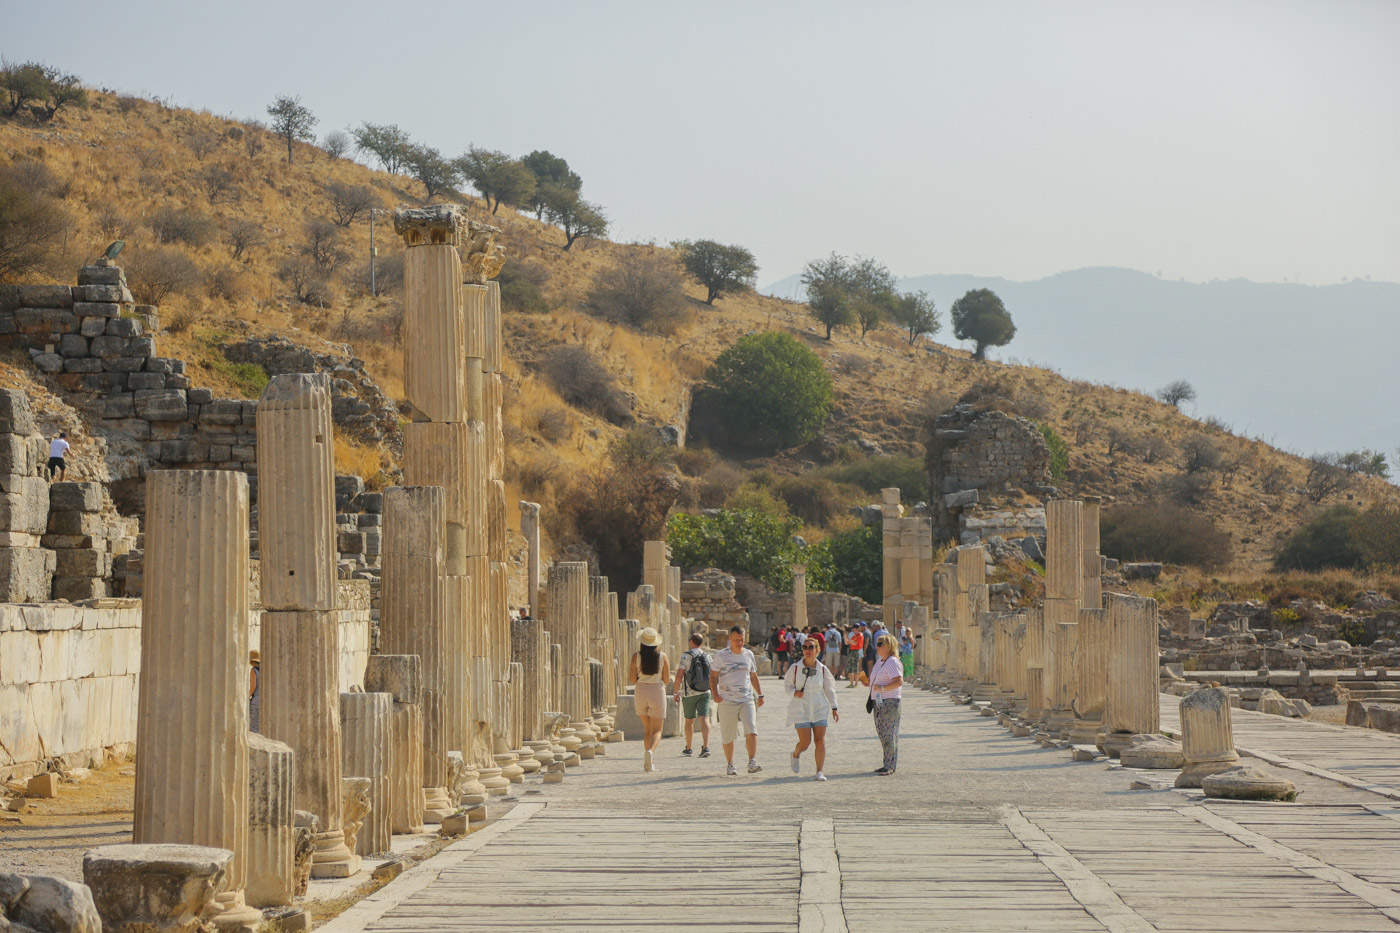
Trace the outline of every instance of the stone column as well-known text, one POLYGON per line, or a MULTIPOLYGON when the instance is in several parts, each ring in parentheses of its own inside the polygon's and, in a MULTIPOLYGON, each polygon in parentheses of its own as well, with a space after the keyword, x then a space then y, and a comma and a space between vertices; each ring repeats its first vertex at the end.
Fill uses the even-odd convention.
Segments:
POLYGON ((457 810, 447 793, 448 720, 445 690, 448 666, 446 648, 448 623, 443 568, 446 540, 446 492, 439 486, 398 486, 385 489, 383 546, 380 595, 381 615, 378 649, 388 655, 418 655, 421 664, 418 695, 422 724, 422 759, 419 768, 423 778, 424 812, 409 825, 439 821, 457 810))
POLYGON ((341 693, 340 700, 343 735, 342 771, 345 777, 360 777, 370 779, 370 810, 365 816, 357 837, 356 853, 362 856, 390 852, 392 823, 390 816, 389 759, 393 697, 386 693, 341 693))
POLYGON ((1075 744, 1095 745, 1101 728, 1107 692, 1108 637, 1108 623, 1106 611, 1101 609, 1081 609, 1078 624, 1075 697, 1073 703, 1075 721, 1071 728, 1070 741, 1075 744))
POLYGON ((540 573, 540 527, 539 522, 540 504, 521 500, 519 504, 521 512, 522 534, 527 543, 527 561, 526 566, 528 600, 530 615, 538 617, 540 613, 539 597, 540 573))
POLYGON ((1108 623, 1108 684, 1104 720, 1104 738, 1098 745, 1108 754, 1116 756, 1135 733, 1155 734, 1160 731, 1157 602, 1151 599, 1115 594, 1104 594, 1108 623))
POLYGON ((512 620, 512 664, 519 664, 520 696, 519 717, 523 742, 540 764, 549 764, 553 759, 542 722, 549 703, 548 664, 548 647, 542 621, 534 619, 512 620))
POLYGON ((1182 698, 1179 708, 1185 766, 1175 781, 1176 787, 1201 787, 1203 778, 1239 766, 1239 757, 1234 745, 1228 689, 1221 687, 1202 687, 1182 698))
POLYGON ((1066 734, 1074 720, 1073 703, 1077 676, 1078 624, 1061 622, 1056 624, 1053 636, 1053 645, 1050 708, 1047 714, 1045 730, 1053 735, 1066 734))
POLYGON ((457 247, 466 220, 457 205, 437 205, 421 209, 395 212, 395 231, 405 238, 403 343, 405 348, 404 383, 405 395, 428 420, 441 423, 460 423, 466 420, 466 387, 462 362, 467 347, 462 301, 463 271, 457 247))
POLYGON ((1083 500, 1081 517, 1082 527, 1082 568, 1083 580, 1081 588, 1082 605, 1085 609, 1102 609, 1101 563, 1100 544, 1100 521, 1101 497, 1087 496, 1083 500))
POLYGON ((246 900, 249 905, 260 908, 292 905, 295 894, 295 846, 296 842, 293 751, 289 746, 250 732, 249 737, 249 825, 246 900))
POLYGON ((792 586, 793 602, 793 623, 799 630, 805 632, 808 625, 807 618, 806 582, 806 566, 799 564, 792 567, 793 582, 792 586))
POLYGON ((627 618, 618 621, 618 646, 615 653, 617 666, 616 682, 618 696, 626 695, 632 688, 628 683, 631 657, 639 650, 639 633, 642 626, 636 618, 627 618))
MULTIPOLYGON (((393 834, 424 833, 425 802, 422 698, 422 668, 420 656, 382 654, 369 657, 365 680, 366 691, 370 694, 386 694, 392 698, 387 759, 388 781, 388 817, 393 834)), ((446 800, 445 786, 442 791, 446 800)))
POLYGON ((588 565, 583 562, 557 562, 549 570, 547 600, 550 630, 561 646, 561 711, 569 715, 571 723, 582 722, 588 715, 585 681, 587 652, 586 640, 588 603, 588 565))
POLYGON ((546 709, 547 713, 555 712, 564 713, 563 706, 563 653, 562 646, 556 641, 552 640, 553 634, 547 631, 545 635, 548 651, 548 674, 550 698, 546 709))
POLYGON ((1025 642, 1024 655, 1026 670, 1026 720, 1037 723, 1044 715, 1046 706, 1046 692, 1044 670, 1048 655, 1046 648, 1043 610, 1032 608, 1025 613, 1025 642))
POLYGON ((218 896, 220 926, 260 922, 261 913, 245 904, 249 826, 248 667, 249 496, 246 476, 239 471, 177 471, 149 472, 146 493, 146 549, 133 832, 134 843, 176 843, 232 850, 226 887, 218 896))
POLYGON ((345 848, 341 814, 341 732, 339 720, 339 621, 336 609, 333 445, 329 380, 325 375, 285 374, 272 378, 262 396, 257 410, 260 545, 263 613, 261 632, 261 731, 270 738, 286 743, 294 752, 297 807, 317 815, 321 823, 313 863, 313 877, 344 877, 358 870, 358 860, 345 848))

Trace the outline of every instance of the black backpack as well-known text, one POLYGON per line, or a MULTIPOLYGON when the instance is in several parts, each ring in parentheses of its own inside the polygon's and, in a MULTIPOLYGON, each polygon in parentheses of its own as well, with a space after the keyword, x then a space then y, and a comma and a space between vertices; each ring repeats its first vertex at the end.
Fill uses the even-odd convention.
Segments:
POLYGON ((690 690, 697 693, 704 693, 710 690, 711 663, 707 654, 699 649, 692 649, 689 653, 689 660, 686 670, 685 683, 690 690))

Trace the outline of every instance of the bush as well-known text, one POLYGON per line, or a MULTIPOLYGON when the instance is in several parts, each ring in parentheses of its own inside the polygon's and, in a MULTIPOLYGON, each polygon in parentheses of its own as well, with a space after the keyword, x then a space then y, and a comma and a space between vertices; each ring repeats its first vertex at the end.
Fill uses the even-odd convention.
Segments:
POLYGON ((1209 570, 1225 566, 1232 559, 1232 548, 1229 534, 1219 529, 1211 519, 1185 508, 1165 503, 1115 505, 1103 513, 1101 528, 1101 552, 1108 556, 1127 561, 1159 561, 1194 566, 1209 570))
POLYGON ((790 513, 800 517, 805 524, 815 526, 828 526, 832 520, 845 512, 845 505, 840 489, 831 480, 816 476, 783 477, 773 485, 772 492, 785 503, 790 513))
POLYGON ((591 312, 607 320, 628 325, 642 331, 664 335, 673 333, 688 320, 689 314, 681 280, 673 262, 669 258, 632 253, 627 255, 614 267, 600 274, 588 295, 587 304, 591 312))
POLYGON ((1038 427, 1047 444, 1050 454, 1050 467, 1051 475, 1054 480, 1063 480, 1069 465, 1069 449, 1067 444, 1049 423, 1041 423, 1038 427))
POLYGON ((1372 566, 1400 568, 1400 506, 1390 503, 1381 503, 1368 509, 1355 527, 1354 536, 1367 564, 1372 566))
POLYGON ((618 388, 613 374, 603 367, 588 349, 578 344, 561 344, 552 348, 545 354, 541 364, 542 373, 564 400, 575 407, 595 414, 616 425, 628 426, 634 421, 628 400, 618 388))
POLYGON ((196 210, 167 205, 158 209, 151 217, 149 225, 158 243, 164 244, 181 243, 196 248, 204 247, 218 231, 214 221, 206 215, 196 210))
POLYGON ((276 276, 289 287, 297 301, 304 304, 324 306, 332 302, 333 297, 331 283, 328 275, 318 267, 313 259, 304 255, 286 257, 279 265, 276 276))
POLYGON ((530 263, 508 262, 495 278, 499 285, 502 310, 515 313, 538 314, 550 312, 550 305, 542 290, 548 279, 548 272, 543 268, 530 263))
POLYGON ((158 248, 134 252, 124 265, 129 288, 139 303, 158 305, 171 295, 183 295, 200 285, 204 277, 198 265, 181 251, 169 248, 158 248))
POLYGON ((567 500, 576 528, 597 553, 599 570, 619 592, 634 589, 640 582, 644 541, 661 539, 666 527, 666 516, 680 495, 680 486, 669 466, 647 443, 641 432, 634 431, 613 444, 607 464, 574 486, 567 500))
POLYGON ((333 215, 333 224, 346 228, 361 216, 368 216, 371 209, 379 207, 381 202, 378 193, 370 186, 348 184, 339 182, 330 182, 325 189, 333 215))
POLYGON ((1185 473, 1191 474, 1220 469, 1223 461, 1223 452, 1215 440, 1202 436, 1194 436, 1187 439, 1181 446, 1181 452, 1183 456, 1183 469, 1185 473))
POLYGON ((71 223, 70 218, 55 199, 25 180, 25 167, 21 163, 0 168, 0 281, 12 281, 47 265, 63 242, 71 223))
POLYGON ((1323 511, 1290 534, 1275 555, 1275 567, 1280 570, 1318 570, 1326 567, 1357 568, 1365 562, 1365 555, 1357 539, 1357 528, 1362 516, 1357 509, 1347 505, 1338 505, 1323 511))
POLYGON ((740 338, 732 347, 722 352, 706 372, 704 383, 696 393, 701 431, 741 447, 762 450, 774 450, 798 445, 818 437, 826 423, 832 403, 832 382, 819 357, 788 334, 772 331, 740 338))
POLYGON ((818 562, 830 565, 830 582, 825 586, 831 590, 855 596, 873 605, 879 605, 883 599, 883 534, 880 524, 861 527, 835 535, 818 544, 815 548, 824 554, 825 559, 818 562))
POLYGON ((800 519, 789 516, 777 516, 754 509, 725 508, 707 515, 675 514, 668 521, 666 538, 671 547, 674 563, 686 568, 715 567, 726 571, 747 573, 777 589, 785 590, 791 587, 791 565, 805 561, 805 551, 794 543, 793 537, 801 527, 800 519))
POLYGON ((905 456, 888 456, 867 458, 823 468, 817 472, 837 483, 845 483, 857 486, 869 495, 878 496, 881 489, 895 487, 900 488, 903 499, 910 502, 927 501, 929 496, 928 475, 923 461, 919 457, 905 456))

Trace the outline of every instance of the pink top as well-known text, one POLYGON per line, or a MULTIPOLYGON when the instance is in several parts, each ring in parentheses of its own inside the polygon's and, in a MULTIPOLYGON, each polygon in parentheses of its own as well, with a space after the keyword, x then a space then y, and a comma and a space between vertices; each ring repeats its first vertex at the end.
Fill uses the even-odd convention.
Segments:
POLYGON ((888 699, 900 699, 902 695, 902 688, 898 686, 894 687, 883 686, 896 678, 901 678, 903 674, 903 666, 901 661, 898 657, 892 656, 883 660, 877 660, 872 667, 871 678, 873 696, 888 699))

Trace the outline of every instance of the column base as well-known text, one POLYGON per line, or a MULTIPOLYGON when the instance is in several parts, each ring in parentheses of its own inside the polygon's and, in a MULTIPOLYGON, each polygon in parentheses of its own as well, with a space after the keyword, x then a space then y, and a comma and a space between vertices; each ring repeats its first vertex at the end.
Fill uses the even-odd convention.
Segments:
POLYGON ((311 877, 316 879, 345 878, 355 874, 360 869, 360 857, 351 852, 345 843, 345 836, 343 828, 332 831, 318 833, 314 840, 315 850, 312 857, 311 877))
POLYGON ((439 823, 445 818, 456 812, 456 808, 452 804, 445 787, 426 787, 424 791, 425 805, 423 813, 423 822, 428 823, 439 823))
POLYGON ((520 748, 511 752, 516 755, 517 760, 516 765, 522 769, 525 774, 532 774, 538 771, 542 764, 535 758, 532 750, 528 748, 520 748))
POLYGON ((524 770, 518 763, 517 755, 512 752, 501 752, 493 756, 496 763, 501 769, 501 775, 510 783, 519 783, 523 781, 524 770))
POLYGON ((488 796, 501 796, 507 793, 511 782, 501 774, 503 769, 493 767, 479 769, 480 782, 484 787, 488 796))
POLYGON ((216 928, 222 933, 252 933, 263 921, 262 911, 246 904, 243 890, 229 892, 225 891, 215 896, 215 902, 222 909, 213 919, 216 928))
POLYGON ((1198 761, 1189 761, 1175 780, 1174 786, 1180 788, 1197 788, 1202 787, 1202 781, 1205 777, 1241 766, 1238 755, 1231 751, 1229 757, 1224 757, 1198 761))
POLYGON ((546 740, 529 740, 524 743, 541 769, 555 761, 551 743, 546 740))

